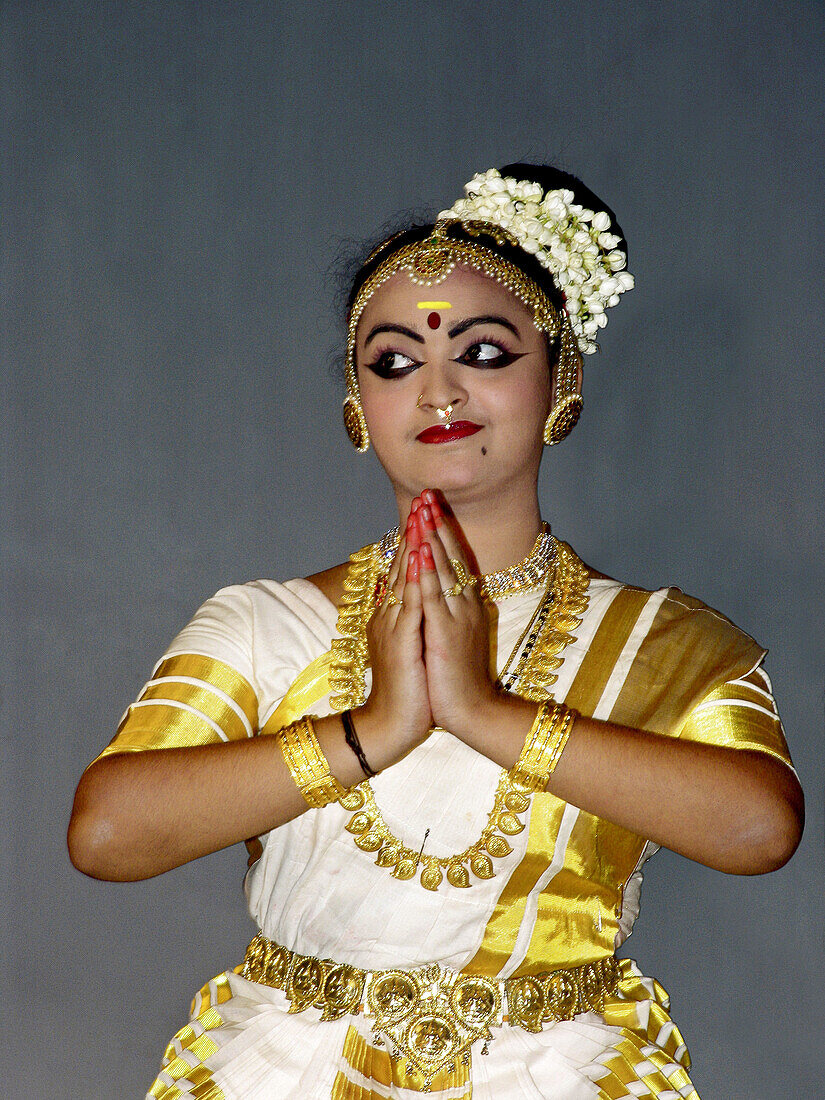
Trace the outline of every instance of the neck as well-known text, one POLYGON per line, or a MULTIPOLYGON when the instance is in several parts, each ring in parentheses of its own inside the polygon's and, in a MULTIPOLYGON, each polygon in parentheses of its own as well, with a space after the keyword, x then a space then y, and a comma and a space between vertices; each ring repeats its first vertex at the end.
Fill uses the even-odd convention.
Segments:
MULTIPOLYGON (((444 494, 460 527, 467 545, 472 552, 478 572, 484 574, 507 568, 520 561, 530 553, 541 529, 542 519, 535 485, 529 492, 503 494, 495 500, 471 501, 454 498, 448 491, 444 494)), ((398 494, 398 503, 402 526, 406 521, 412 498, 398 494)))

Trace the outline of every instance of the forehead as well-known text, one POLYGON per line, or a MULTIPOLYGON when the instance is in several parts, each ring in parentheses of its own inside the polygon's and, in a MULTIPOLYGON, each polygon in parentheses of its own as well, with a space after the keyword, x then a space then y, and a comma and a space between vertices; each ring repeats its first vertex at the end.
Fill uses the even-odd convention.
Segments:
POLYGON ((380 287, 373 295, 362 313, 358 327, 392 319, 397 320, 402 316, 410 320, 423 319, 428 311, 435 308, 443 315, 446 322, 475 314, 500 314, 516 324, 527 322, 532 326, 533 314, 510 291, 493 279, 470 268, 456 266, 449 276, 435 286, 423 286, 412 281, 406 272, 399 272, 380 287), (449 308, 440 308, 429 303, 449 303, 449 308), (419 302, 428 304, 419 308, 419 302))

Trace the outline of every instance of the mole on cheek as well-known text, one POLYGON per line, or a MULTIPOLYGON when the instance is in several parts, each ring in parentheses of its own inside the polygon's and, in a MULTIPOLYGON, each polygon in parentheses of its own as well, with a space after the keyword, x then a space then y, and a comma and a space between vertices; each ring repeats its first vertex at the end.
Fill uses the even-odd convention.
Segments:
POLYGON ((481 451, 482 455, 486 455, 487 451, 487 450, 486 446, 482 446, 481 451))

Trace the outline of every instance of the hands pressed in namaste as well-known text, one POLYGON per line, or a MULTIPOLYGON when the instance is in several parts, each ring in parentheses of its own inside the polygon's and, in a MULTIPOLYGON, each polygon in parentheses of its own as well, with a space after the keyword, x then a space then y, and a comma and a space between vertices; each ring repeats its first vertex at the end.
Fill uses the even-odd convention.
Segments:
POLYGON ((455 524, 437 491, 428 489, 414 499, 387 581, 386 594, 367 628, 374 682, 367 706, 403 738, 422 739, 431 726, 438 725, 460 735, 479 708, 497 694, 490 672, 488 615, 475 585, 466 582, 457 592, 459 577, 450 560, 460 563, 458 575, 472 573, 455 524))

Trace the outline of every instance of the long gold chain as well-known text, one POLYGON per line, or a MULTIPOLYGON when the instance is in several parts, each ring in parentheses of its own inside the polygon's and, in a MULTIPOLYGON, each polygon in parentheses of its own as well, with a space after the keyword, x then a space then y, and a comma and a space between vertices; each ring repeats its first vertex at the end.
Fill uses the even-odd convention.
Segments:
MULTIPOLYGON (((444 880, 455 887, 466 888, 472 884, 470 874, 485 880, 495 875, 492 859, 505 857, 513 850, 506 837, 520 834, 526 826, 520 816, 529 808, 531 792, 506 771, 501 772, 492 809, 479 839, 460 853, 441 858, 410 849, 391 832, 382 816, 368 779, 339 798, 342 807, 355 812, 345 827, 361 850, 376 854, 375 862, 400 880, 412 879, 419 869, 421 886, 436 891, 444 880)), ((587 606, 588 573, 583 564, 566 544, 554 540, 557 557, 555 584, 545 594, 505 667, 510 665, 523 642, 523 649, 515 671, 506 677, 504 688, 534 702, 547 700, 562 660, 560 653, 569 642, 587 606)), ((386 539, 352 554, 339 610, 338 637, 333 641, 330 674, 332 709, 339 711, 360 706, 365 697, 364 676, 368 660, 366 628, 374 609, 375 584, 386 566, 388 548, 386 539)))

